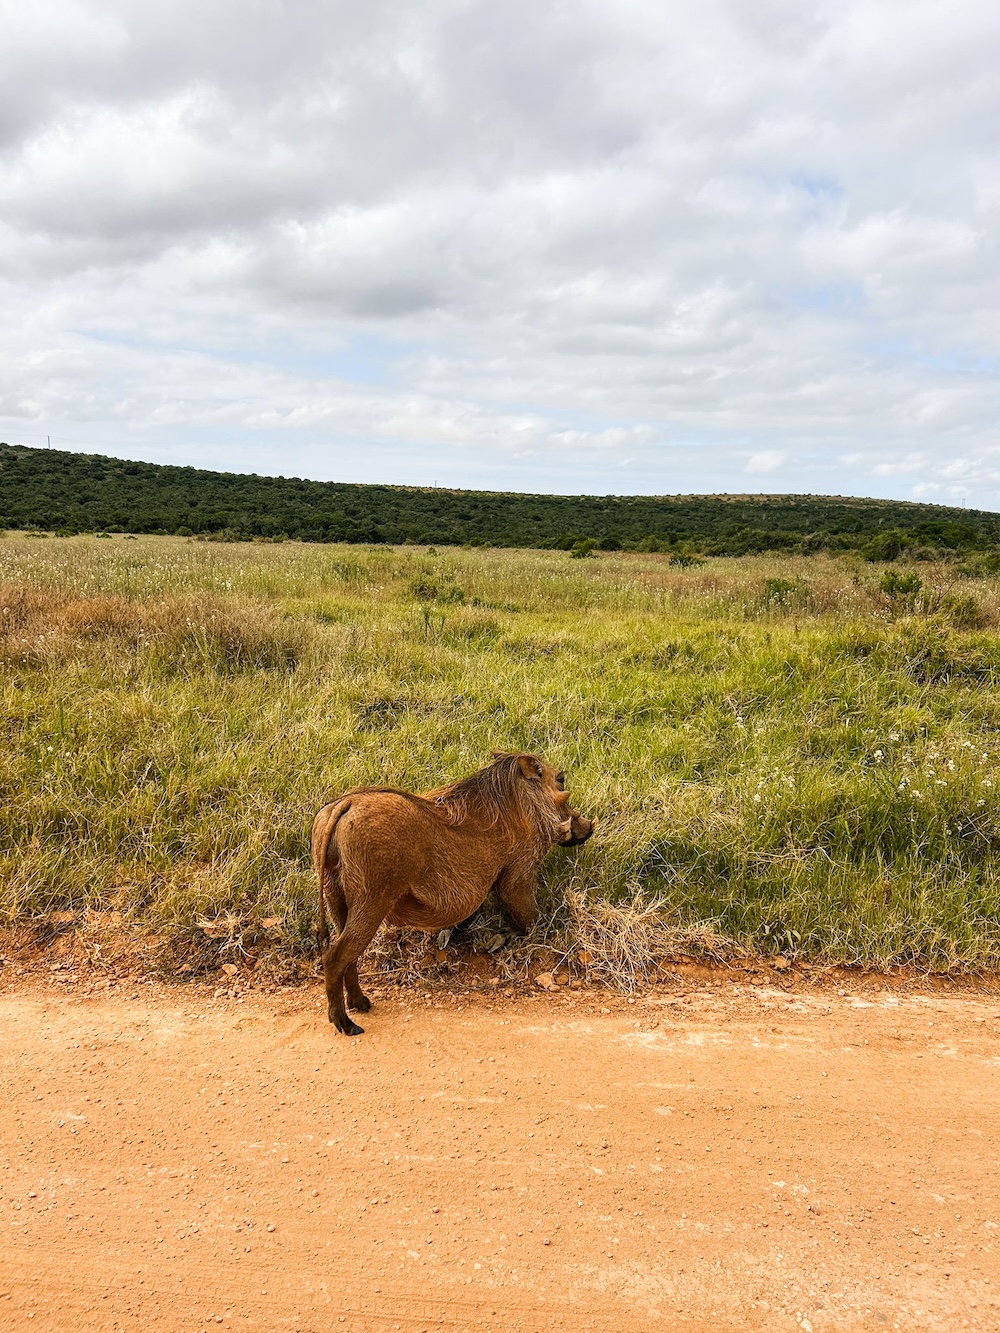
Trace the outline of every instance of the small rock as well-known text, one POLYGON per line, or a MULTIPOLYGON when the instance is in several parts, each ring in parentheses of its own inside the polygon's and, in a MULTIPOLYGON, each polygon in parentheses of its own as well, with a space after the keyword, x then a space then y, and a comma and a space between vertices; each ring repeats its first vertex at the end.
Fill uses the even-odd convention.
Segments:
POLYGON ((577 956, 580 963, 584 966, 588 966, 593 961, 592 954, 588 951, 584 949, 580 949, 577 956))
POLYGON ((269 917, 262 920, 261 925, 266 929, 272 929, 281 924, 282 918, 280 917, 269 917))
POLYGON ((791 965, 788 959, 784 955, 780 955, 772 961, 775 969, 781 971, 788 970, 791 965))
POLYGON ((235 964, 229 963, 224 963, 221 969, 227 976, 234 976, 238 973, 238 968, 235 964))
POLYGON ((551 972, 546 972, 538 975, 535 979, 535 984, 540 988, 544 990, 551 991, 556 989, 556 985, 551 972))
POLYGON ((274 1232, 275 1228, 274 1224, 268 1224, 267 1229, 268 1232, 274 1232))

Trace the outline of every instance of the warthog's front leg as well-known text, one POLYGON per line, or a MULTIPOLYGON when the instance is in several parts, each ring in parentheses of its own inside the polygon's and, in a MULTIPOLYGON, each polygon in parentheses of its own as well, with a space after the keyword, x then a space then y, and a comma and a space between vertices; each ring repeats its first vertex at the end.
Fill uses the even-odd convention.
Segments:
POLYGON ((536 891, 537 868, 533 865, 529 867, 514 865, 504 868, 492 887, 504 912, 521 933, 528 933, 539 915, 536 891))

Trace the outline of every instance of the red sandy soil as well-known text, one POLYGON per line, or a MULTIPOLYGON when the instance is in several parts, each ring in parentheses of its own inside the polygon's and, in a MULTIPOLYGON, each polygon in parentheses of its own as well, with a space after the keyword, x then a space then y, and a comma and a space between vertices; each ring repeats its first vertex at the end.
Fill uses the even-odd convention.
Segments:
POLYGON ((269 994, 147 982, 103 982, 55 971, 47 978, 18 976, 0 994, 0 1328, 42 1330, 271 1331, 392 1330, 778 1330, 801 1331, 998 1329, 1000 1000, 987 992, 737 984, 689 976, 633 1000, 583 990, 507 997, 385 990, 354 1041, 328 1026, 319 983, 269 994))

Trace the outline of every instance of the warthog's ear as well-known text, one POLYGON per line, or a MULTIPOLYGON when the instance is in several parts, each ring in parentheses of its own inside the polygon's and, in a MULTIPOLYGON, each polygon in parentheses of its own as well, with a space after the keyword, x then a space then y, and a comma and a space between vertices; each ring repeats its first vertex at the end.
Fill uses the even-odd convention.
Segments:
POLYGON ((541 762, 535 757, 531 755, 519 755, 518 762, 521 771, 524 777, 533 781, 537 781, 541 780, 544 771, 541 762))
POLYGON ((509 752, 501 750, 494 750, 491 757, 495 760, 511 757, 509 752))

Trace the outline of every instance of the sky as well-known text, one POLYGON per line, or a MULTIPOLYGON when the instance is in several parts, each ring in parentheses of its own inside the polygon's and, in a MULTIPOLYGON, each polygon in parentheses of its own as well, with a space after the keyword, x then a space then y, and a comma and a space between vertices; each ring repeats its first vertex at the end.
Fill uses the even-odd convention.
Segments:
POLYGON ((0 440, 280 476, 577 494, 801 492, 881 496, 1000 508, 1000 6, 980 0, 504 0, 32 0, 0 0, 0 440))

